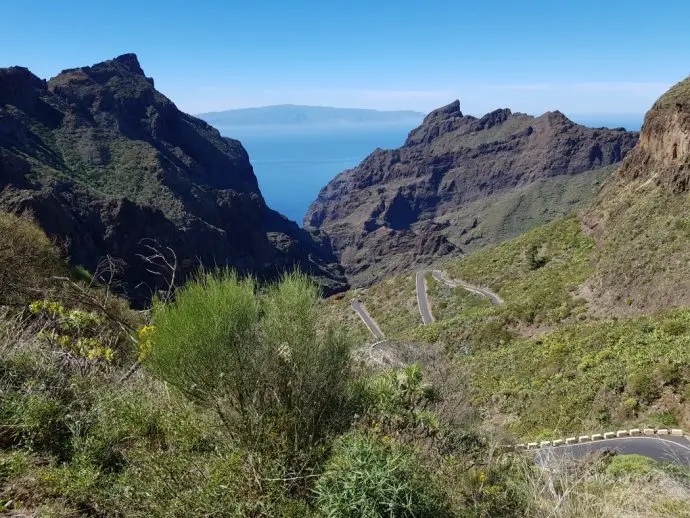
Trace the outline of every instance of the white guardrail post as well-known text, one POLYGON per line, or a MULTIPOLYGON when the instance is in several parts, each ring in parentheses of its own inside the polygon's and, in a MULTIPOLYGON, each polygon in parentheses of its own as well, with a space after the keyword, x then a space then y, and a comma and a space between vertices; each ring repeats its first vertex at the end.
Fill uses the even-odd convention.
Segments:
POLYGON ((643 436, 666 436, 683 437, 686 435, 682 429, 677 429, 655 428, 648 427, 643 429, 633 428, 626 430, 620 430, 594 434, 590 435, 575 436, 566 438, 547 441, 548 440, 537 442, 521 443, 516 445, 514 449, 534 449, 554 447, 568 446, 580 443, 588 443, 594 441, 604 441, 619 438, 643 436))

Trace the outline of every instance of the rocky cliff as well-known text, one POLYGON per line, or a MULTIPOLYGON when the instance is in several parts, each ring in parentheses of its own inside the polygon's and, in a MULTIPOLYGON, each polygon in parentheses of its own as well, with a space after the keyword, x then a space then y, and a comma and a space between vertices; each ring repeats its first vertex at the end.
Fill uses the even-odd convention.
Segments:
POLYGON ((646 115, 640 138, 640 142, 622 166, 620 173, 623 178, 634 179, 639 178, 652 179, 659 185, 675 193, 688 192, 690 177, 690 77, 674 86, 656 102, 646 115))
POLYGON ((612 176, 589 209, 582 214, 582 222, 597 241, 599 254, 594 265, 596 273, 585 286, 584 295, 592 299, 592 307, 619 313, 636 313, 690 305, 690 279, 687 274, 690 263, 690 202, 688 195, 690 184, 690 77, 673 87, 658 100, 646 114, 638 145, 626 158, 616 174, 612 176))
POLYGON ((139 255, 146 253, 145 243, 173 249, 177 256, 181 279, 201 266, 230 266, 263 278, 273 278, 283 270, 298 267, 316 276, 328 293, 344 288, 347 284, 327 239, 303 230, 266 206, 247 154, 238 141, 222 137, 213 127, 178 110, 174 104, 154 88, 154 80, 145 76, 135 55, 129 54, 93 66, 67 70, 45 82, 23 67, 0 69, 0 209, 17 212, 30 210, 48 234, 64 244, 72 262, 92 270, 106 253, 125 260, 126 294, 141 303, 161 284, 158 276, 151 274, 139 255))
POLYGON ((501 108, 480 118, 463 115, 458 100, 429 114, 418 128, 412 131, 401 149, 375 151, 356 168, 341 173, 322 190, 305 217, 305 228, 324 230, 329 236, 351 282, 355 284, 368 284, 389 273, 410 268, 419 263, 430 263, 445 255, 464 252, 509 237, 572 211, 591 199, 610 168, 601 173, 590 173, 620 161, 636 145, 638 134, 620 129, 592 129, 575 124, 560 112, 551 112, 535 117, 501 108))

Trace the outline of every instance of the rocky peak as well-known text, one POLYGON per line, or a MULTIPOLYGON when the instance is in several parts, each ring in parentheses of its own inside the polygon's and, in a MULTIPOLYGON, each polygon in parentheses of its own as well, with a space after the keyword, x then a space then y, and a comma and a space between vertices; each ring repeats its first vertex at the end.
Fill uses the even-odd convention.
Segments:
POLYGON ((463 115, 460 109, 460 100, 456 100, 451 103, 435 110, 429 113, 424 119, 422 124, 431 124, 440 122, 449 118, 458 117, 462 117, 463 115))
POLYGON ((673 87, 657 101, 647 114, 641 132, 639 144, 627 158, 619 172, 620 176, 632 179, 643 178, 651 179, 657 184, 675 193, 687 192, 690 188, 690 76, 673 87))
POLYGON ((571 127, 575 125, 575 123, 559 110, 548 112, 545 115, 548 122, 552 127, 561 128, 567 128, 571 127))
POLYGON ((467 118, 465 118, 460 109, 460 101, 456 100, 451 103, 429 113, 418 128, 410 132, 406 141, 405 146, 413 146, 419 144, 428 144, 438 137, 456 129, 460 126, 466 123, 467 118))
POLYGON ((135 54, 130 53, 90 66, 64 70, 48 82, 49 89, 53 92, 70 97, 74 102, 79 98, 91 98, 96 90, 110 90, 118 97, 139 97, 146 96, 151 97, 154 92, 154 82, 152 78, 147 78, 144 73, 135 54))
POLYGON ((124 68, 131 73, 138 75, 143 76, 145 75, 141 67, 136 54, 132 53, 128 53, 117 57, 110 61, 113 63, 120 65, 124 68))
POLYGON ((498 109, 489 113, 485 115, 477 122, 476 131, 487 129, 497 125, 503 124, 512 114, 511 110, 506 108, 507 109, 498 109))
POLYGON ((23 107, 32 102, 37 96, 36 92, 45 89, 46 83, 32 73, 26 68, 22 67, 10 67, 8 68, 0 68, 0 107, 7 104, 23 107))

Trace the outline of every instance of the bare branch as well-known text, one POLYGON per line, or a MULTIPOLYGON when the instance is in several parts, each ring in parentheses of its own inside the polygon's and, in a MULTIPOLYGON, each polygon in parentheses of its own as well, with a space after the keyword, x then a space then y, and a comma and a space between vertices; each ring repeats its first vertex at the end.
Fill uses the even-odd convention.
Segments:
POLYGON ((145 269, 154 276, 162 277, 165 281, 167 286, 163 300, 166 301, 170 300, 174 292, 177 272, 178 268, 178 262, 176 254, 172 248, 167 246, 162 251, 156 241, 148 238, 140 241, 144 248, 149 254, 137 254, 137 256, 145 262, 149 266, 145 269))

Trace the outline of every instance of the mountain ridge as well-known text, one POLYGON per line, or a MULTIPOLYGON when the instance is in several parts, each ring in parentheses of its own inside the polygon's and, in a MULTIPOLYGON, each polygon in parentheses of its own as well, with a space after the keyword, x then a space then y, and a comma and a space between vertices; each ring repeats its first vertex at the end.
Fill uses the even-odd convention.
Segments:
POLYGON ((127 261, 127 296, 142 303, 161 283, 138 256, 144 252, 140 241, 154 238, 162 248, 169 247, 178 255, 181 279, 191 274, 200 266, 228 266, 265 278, 273 278, 281 271, 298 267, 322 280, 327 293, 342 289, 346 284, 326 238, 310 234, 266 206, 246 151, 239 141, 222 137, 214 127, 177 109, 173 102, 156 90, 152 79, 146 77, 135 54, 126 54, 96 65, 66 70, 46 82, 20 66, 0 70, 0 208, 14 212, 31 211, 49 236, 63 240, 72 263, 82 265, 93 271, 101 257, 108 254, 127 261))
MULTIPOLYGON (((356 168, 343 172, 322 189, 304 219, 304 228, 324 230, 329 236, 351 282, 366 285, 396 271, 402 271, 418 264, 429 264, 446 255, 466 252, 495 241, 496 225, 489 207, 476 214, 462 213, 465 208, 490 197, 505 194, 559 177, 569 178, 619 162, 637 141, 637 134, 620 129, 588 128, 575 124, 559 111, 549 112, 537 117, 504 109, 495 110, 481 117, 465 116, 457 100, 428 114, 421 125, 411 131, 405 143, 398 149, 375 151, 356 168)), ((548 213, 548 217, 533 217, 532 226, 566 214, 574 209, 572 203, 560 205, 560 193, 536 210, 548 213)), ((591 198, 600 183, 600 175, 590 174, 591 181, 574 201, 575 205, 591 198)), ((531 228, 528 220, 519 230, 531 228)))

